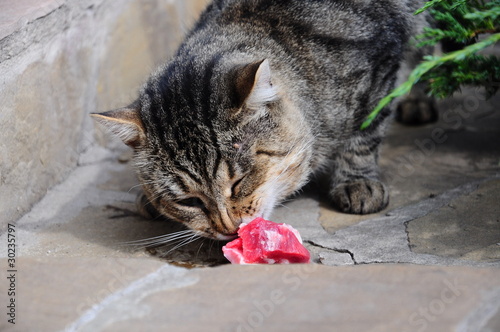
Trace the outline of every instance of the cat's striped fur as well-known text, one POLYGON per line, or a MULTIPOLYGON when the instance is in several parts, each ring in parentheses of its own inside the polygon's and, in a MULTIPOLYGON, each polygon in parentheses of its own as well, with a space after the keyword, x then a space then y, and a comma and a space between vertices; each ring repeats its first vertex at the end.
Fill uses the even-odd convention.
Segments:
POLYGON ((331 175, 330 200, 342 211, 354 213, 370 213, 384 208, 388 202, 388 191, 378 179, 377 152, 383 133, 387 109, 366 131, 360 131, 361 122, 377 103, 393 86, 404 55, 406 42, 422 25, 411 13, 421 5, 420 1, 370 0, 217 0, 210 4, 171 61, 158 69, 144 86, 137 101, 127 108, 95 115, 98 120, 107 125, 135 149, 135 161, 147 200, 161 214, 183 223, 205 236, 221 239, 231 238, 240 224, 259 216, 268 217, 276 204, 302 187, 314 173, 325 172, 331 175))

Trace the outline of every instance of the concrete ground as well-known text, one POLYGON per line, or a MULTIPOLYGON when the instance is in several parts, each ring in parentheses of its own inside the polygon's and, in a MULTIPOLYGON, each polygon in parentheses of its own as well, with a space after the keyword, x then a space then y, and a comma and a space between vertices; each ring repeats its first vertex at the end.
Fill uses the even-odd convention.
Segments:
POLYGON ((16 261, 7 261, 8 231, 0 237, 0 253, 7 278, 2 278, 0 301, 8 315, 11 298, 15 299, 15 324, 9 323, 4 312, 0 325, 2 331, 307 331, 500 331, 500 127, 499 96, 486 102, 478 90, 468 90, 463 95, 440 103, 441 119, 438 123, 416 128, 393 124, 383 145, 380 160, 382 173, 391 190, 391 202, 388 208, 378 214, 359 216, 342 214, 331 209, 317 185, 309 185, 304 192, 277 209, 271 220, 291 224, 299 230, 314 259, 314 264, 286 266, 237 266, 227 264, 220 251, 221 243, 198 240, 187 245, 146 248, 125 243, 177 231, 179 226, 168 222, 146 220, 136 214, 135 199, 140 190, 129 162, 131 153, 94 147, 81 156, 79 166, 64 183, 52 189, 41 202, 15 224, 16 261), (6 295, 9 287, 15 287, 15 296, 6 295))

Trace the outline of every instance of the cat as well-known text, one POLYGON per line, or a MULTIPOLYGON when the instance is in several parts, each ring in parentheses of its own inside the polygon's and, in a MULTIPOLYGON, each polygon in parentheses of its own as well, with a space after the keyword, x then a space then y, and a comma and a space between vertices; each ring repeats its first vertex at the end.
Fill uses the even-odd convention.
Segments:
POLYGON ((413 16, 413 12, 423 4, 419 1, 403 0, 217 0, 209 4, 172 59, 157 69, 144 85, 137 100, 127 107, 92 115, 134 149, 135 166, 144 191, 143 203, 149 211, 183 223, 201 236, 222 240, 234 239, 239 225, 259 217, 268 218, 276 205, 303 187, 316 174, 326 174, 330 180, 329 200, 341 212, 360 214, 373 213, 385 208, 389 202, 388 188, 380 181, 377 163, 378 149, 386 127, 391 109, 384 109, 367 130, 360 130, 361 124, 380 99, 394 87, 405 57, 412 51, 407 41, 426 24, 423 15, 413 16))

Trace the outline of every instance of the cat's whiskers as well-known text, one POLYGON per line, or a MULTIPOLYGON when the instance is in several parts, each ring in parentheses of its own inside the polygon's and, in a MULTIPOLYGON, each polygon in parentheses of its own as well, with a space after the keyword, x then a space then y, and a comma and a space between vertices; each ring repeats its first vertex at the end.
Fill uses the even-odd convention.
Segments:
POLYGON ((190 238, 185 239, 181 242, 172 248, 167 252, 167 254, 181 247, 189 244, 199 239, 201 236, 195 233, 193 233, 190 238))
POLYGON ((209 241, 210 241, 209 250, 209 257, 211 253, 211 251, 212 249, 214 244, 214 240, 210 238, 209 241))
POLYGON ((136 243, 150 240, 154 240, 167 237, 171 237, 187 233, 189 233, 193 232, 192 230, 188 229, 189 230, 184 230, 166 234, 161 235, 144 239, 143 239, 132 241, 124 242, 129 244, 133 243, 136 243))
POLYGON ((129 245, 141 248, 145 248, 151 246, 155 246, 169 243, 175 241, 181 240, 195 236, 200 236, 192 230, 184 230, 180 231, 163 235, 153 237, 134 241, 123 242, 122 245, 129 245))
POLYGON ((198 259, 199 254, 201 250, 201 249, 205 243, 206 238, 202 237, 200 238, 201 240, 201 242, 199 247, 196 253, 196 257, 194 258, 198 259))
POLYGON ((288 209, 290 210, 290 207, 289 207, 282 203, 277 204, 276 206, 288 209))
POLYGON ((164 239, 159 239, 155 241, 154 240, 147 242, 129 244, 138 248, 145 248, 149 247, 162 245, 181 240, 186 238, 192 236, 192 234, 184 234, 186 235, 175 237, 176 238, 164 239))
POLYGON ((158 180, 157 180, 145 182, 140 183, 131 187, 128 191, 129 192, 133 189, 137 187, 138 187, 149 184, 154 184, 164 182, 162 181, 164 180, 160 179, 158 180))
MULTIPOLYGON (((263 198, 264 197, 258 197, 257 201, 256 202, 256 206, 261 207, 262 205, 261 206, 261 202, 263 198)), ((258 217, 265 217, 262 215, 258 215, 258 217)))

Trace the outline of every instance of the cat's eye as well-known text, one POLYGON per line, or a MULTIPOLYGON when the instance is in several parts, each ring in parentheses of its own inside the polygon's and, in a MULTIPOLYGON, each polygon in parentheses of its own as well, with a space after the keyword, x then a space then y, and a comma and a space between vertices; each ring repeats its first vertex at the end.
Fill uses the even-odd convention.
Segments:
POLYGON ((205 206, 203 202, 200 198, 196 197, 191 197, 189 198, 188 198, 176 201, 176 203, 182 206, 189 207, 193 207, 202 209, 206 207, 205 206))
POLYGON ((237 195, 239 193, 240 185, 242 181, 245 177, 243 177, 239 179, 232 185, 231 192, 231 193, 233 197, 237 195))

